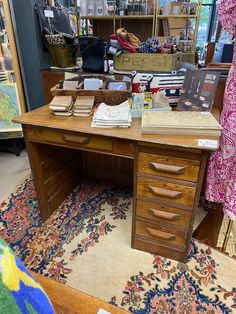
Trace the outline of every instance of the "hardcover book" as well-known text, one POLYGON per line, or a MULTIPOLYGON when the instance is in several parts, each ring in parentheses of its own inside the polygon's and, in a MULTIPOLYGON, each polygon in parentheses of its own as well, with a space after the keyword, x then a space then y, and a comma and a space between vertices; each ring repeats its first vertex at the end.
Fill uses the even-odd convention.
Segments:
POLYGON ((220 76, 219 72, 206 71, 194 70, 187 70, 183 86, 183 90, 181 92, 179 100, 177 107, 177 110, 184 111, 200 111, 211 112, 214 101, 217 86, 220 76))

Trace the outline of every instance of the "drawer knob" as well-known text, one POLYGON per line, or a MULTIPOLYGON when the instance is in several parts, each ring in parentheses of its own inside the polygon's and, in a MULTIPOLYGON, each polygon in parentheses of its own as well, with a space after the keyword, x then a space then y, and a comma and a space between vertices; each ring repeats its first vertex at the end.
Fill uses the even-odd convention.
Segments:
POLYGON ((182 193, 178 191, 170 190, 157 187, 149 186, 148 185, 148 190, 153 194, 161 196, 170 198, 175 199, 180 198, 182 194, 182 193))
POLYGON ((157 171, 169 173, 174 174, 184 174, 185 170, 185 167, 170 165, 158 163, 152 162, 150 164, 151 169, 157 171))
POLYGON ((163 219, 172 221, 173 220, 178 220, 180 217, 180 215, 172 213, 165 212, 163 211, 157 210, 150 208, 149 207, 149 212, 155 217, 163 219))
POLYGON ((148 233, 152 236, 158 238, 166 240, 175 240, 176 236, 172 234, 157 230, 150 228, 146 228, 147 233, 148 233))
POLYGON ((85 145, 87 145, 89 142, 90 141, 88 137, 79 136, 75 135, 63 134, 62 137, 65 141, 69 142, 74 143, 85 145))

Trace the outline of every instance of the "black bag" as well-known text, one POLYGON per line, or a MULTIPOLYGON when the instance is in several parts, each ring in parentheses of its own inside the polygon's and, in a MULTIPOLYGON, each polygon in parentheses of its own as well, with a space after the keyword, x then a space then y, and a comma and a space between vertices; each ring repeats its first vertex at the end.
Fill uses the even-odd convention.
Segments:
POLYGON ((106 44, 103 39, 98 38, 93 36, 80 36, 78 39, 79 43, 81 56, 83 61, 83 67, 82 65, 83 71, 85 71, 99 73, 103 73, 104 71, 104 64, 106 57, 106 44))
POLYGON ((73 35, 73 31, 71 27, 70 22, 69 15, 66 9, 58 4, 59 3, 55 2, 56 7, 52 6, 49 6, 41 4, 36 4, 35 7, 38 17, 40 27, 41 35, 50 34, 57 34, 62 33, 70 35, 73 35), (50 11, 53 17, 49 17, 45 16, 45 10, 50 11))

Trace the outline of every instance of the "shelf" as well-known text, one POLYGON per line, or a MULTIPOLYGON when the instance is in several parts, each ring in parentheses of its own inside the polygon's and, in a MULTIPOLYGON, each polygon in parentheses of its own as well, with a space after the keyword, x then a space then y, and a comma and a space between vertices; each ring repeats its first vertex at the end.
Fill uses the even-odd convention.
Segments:
POLYGON ((114 16, 81 16, 81 19, 83 19, 90 20, 88 19, 95 20, 113 20, 114 18, 114 16))
POLYGON ((191 18, 195 18, 199 17, 196 15, 156 15, 156 17, 160 19, 171 18, 189 18, 187 19, 191 18))
POLYGON ((101 20, 121 20, 138 19, 153 19, 154 17, 154 15, 128 15, 122 16, 114 15, 112 16, 82 16, 81 19, 101 20))
POLYGON ((127 15, 123 16, 114 16, 116 20, 117 19, 128 19, 126 20, 131 19, 153 19, 154 17, 154 15, 127 15))

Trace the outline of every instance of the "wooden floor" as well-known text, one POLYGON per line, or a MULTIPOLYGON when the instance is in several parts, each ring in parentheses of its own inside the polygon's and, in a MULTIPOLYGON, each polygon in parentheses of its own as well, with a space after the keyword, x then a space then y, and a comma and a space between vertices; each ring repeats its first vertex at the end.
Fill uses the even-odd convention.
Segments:
POLYGON ((44 290, 47 294, 54 308, 56 314, 76 314, 74 313, 82 314, 95 314, 99 313, 99 309, 103 314, 127 314, 128 312, 96 298, 88 295, 80 291, 59 283, 50 279, 40 275, 32 272, 32 274, 36 280, 40 283, 44 290))

